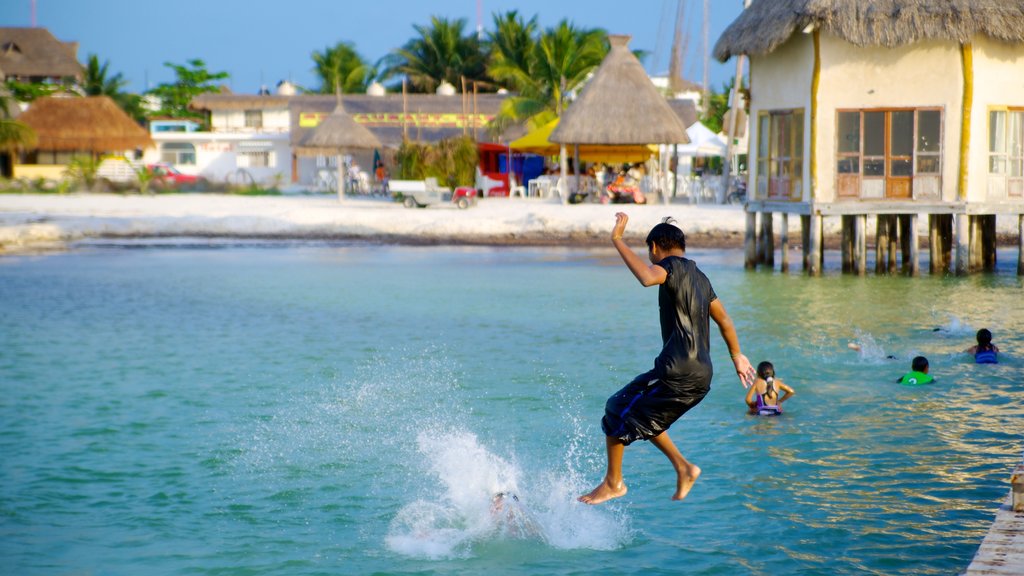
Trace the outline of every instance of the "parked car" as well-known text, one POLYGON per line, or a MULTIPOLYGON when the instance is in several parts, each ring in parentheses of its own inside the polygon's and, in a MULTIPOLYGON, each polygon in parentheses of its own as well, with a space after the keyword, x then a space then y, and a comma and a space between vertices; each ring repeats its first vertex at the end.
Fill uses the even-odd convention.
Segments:
POLYGON ((154 176, 154 182, 159 182, 166 187, 173 188, 194 187, 200 182, 200 178, 195 175, 184 174, 172 165, 160 162, 162 163, 148 164, 147 168, 153 172, 154 176))

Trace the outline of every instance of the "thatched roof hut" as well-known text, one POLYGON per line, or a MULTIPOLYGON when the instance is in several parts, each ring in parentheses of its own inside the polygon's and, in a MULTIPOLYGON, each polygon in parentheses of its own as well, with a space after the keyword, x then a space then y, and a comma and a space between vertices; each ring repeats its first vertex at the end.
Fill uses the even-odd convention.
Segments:
POLYGON ((81 78, 84 69, 77 60, 77 43, 67 43, 59 41, 45 28, 24 28, 2 27, 0 31, 0 78, 55 78, 68 77, 81 78))
POLYGON ((894 47, 932 39, 969 43, 973 36, 982 35, 1010 43, 1024 43, 1024 0, 755 0, 725 31, 716 44, 713 55, 722 62, 737 54, 758 55, 768 54, 786 42, 794 34, 811 26, 858 46, 873 46, 894 47))
POLYGON ((32 128, 38 135, 38 150, 109 152, 148 147, 153 144, 148 132, 136 123, 107 96, 89 97, 47 97, 36 100, 18 119, 32 128))
POLYGON ((687 143, 686 127, 653 84, 640 63, 628 48, 629 36, 610 35, 611 50, 580 95, 563 114, 559 126, 551 135, 550 141, 569 144, 594 144, 598 145, 635 144, 687 143))
POLYGON ((295 150, 297 155, 335 155, 344 150, 365 150, 382 147, 379 139, 366 128, 358 123, 346 112, 343 104, 339 99, 333 112, 322 121, 316 127, 306 134, 295 150))

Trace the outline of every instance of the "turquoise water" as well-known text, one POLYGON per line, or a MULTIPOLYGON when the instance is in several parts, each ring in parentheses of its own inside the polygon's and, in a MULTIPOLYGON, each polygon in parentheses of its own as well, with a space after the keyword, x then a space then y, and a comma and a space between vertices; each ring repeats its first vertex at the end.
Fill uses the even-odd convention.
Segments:
POLYGON ((1024 288, 1012 269, 1015 253, 1002 253, 999 274, 966 278, 844 277, 831 272, 822 278, 742 270, 742 252, 691 250, 737 323, 744 350, 754 362, 767 358, 798 393, 778 420, 748 417, 720 338, 711 340, 717 371, 710 396, 670 430, 681 451, 704 469, 700 480, 684 503, 670 502, 675 478, 664 456, 645 442, 626 449, 627 497, 592 508, 573 502, 600 479, 605 461, 599 421, 606 397, 650 364, 659 347, 655 289, 642 289, 609 250, 418 247, 331 244, 166 242, 85 244, 64 255, 0 258, 0 572, 7 574, 800 574, 954 574, 966 568, 1007 491, 1009 472, 1021 451, 1024 288), (962 353, 979 327, 990 327, 1005 355, 1000 366, 974 366, 962 353), (894 384, 916 354, 928 355, 938 384, 914 389, 894 384), (517 494, 512 522, 492 510, 491 496, 500 490, 517 494))

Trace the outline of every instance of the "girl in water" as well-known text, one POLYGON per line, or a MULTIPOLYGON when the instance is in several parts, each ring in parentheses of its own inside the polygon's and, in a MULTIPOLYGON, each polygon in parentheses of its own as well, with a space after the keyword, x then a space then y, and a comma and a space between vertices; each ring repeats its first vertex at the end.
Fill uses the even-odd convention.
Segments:
POLYGON ((768 360, 759 364, 757 368, 757 377, 754 384, 748 390, 745 401, 748 406, 748 413, 752 415, 775 416, 782 414, 781 404, 795 394, 794 390, 782 381, 775 378, 774 366, 768 360))

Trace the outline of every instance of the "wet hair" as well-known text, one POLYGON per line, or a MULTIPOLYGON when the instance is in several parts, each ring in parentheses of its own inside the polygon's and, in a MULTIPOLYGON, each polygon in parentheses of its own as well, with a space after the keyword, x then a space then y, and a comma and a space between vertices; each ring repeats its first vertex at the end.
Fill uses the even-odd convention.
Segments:
POLYGON ((685 251, 685 236, 683 232, 679 227, 675 225, 675 220, 670 217, 666 217, 658 224, 653 227, 646 238, 646 243, 649 250, 656 245, 663 250, 669 250, 677 248, 685 251))
POLYGON ((912 361, 912 370, 918 372, 922 372, 929 367, 929 363, 926 357, 920 356, 915 356, 912 361))
POLYGON ((987 348, 991 345, 992 336, 991 332, 987 329, 984 328, 977 331, 976 338, 979 346, 987 348))
POLYGON ((757 375, 766 381, 767 385, 765 395, 772 395, 775 391, 775 384, 774 386, 775 372, 772 362, 764 361, 759 363, 757 369, 757 375))

